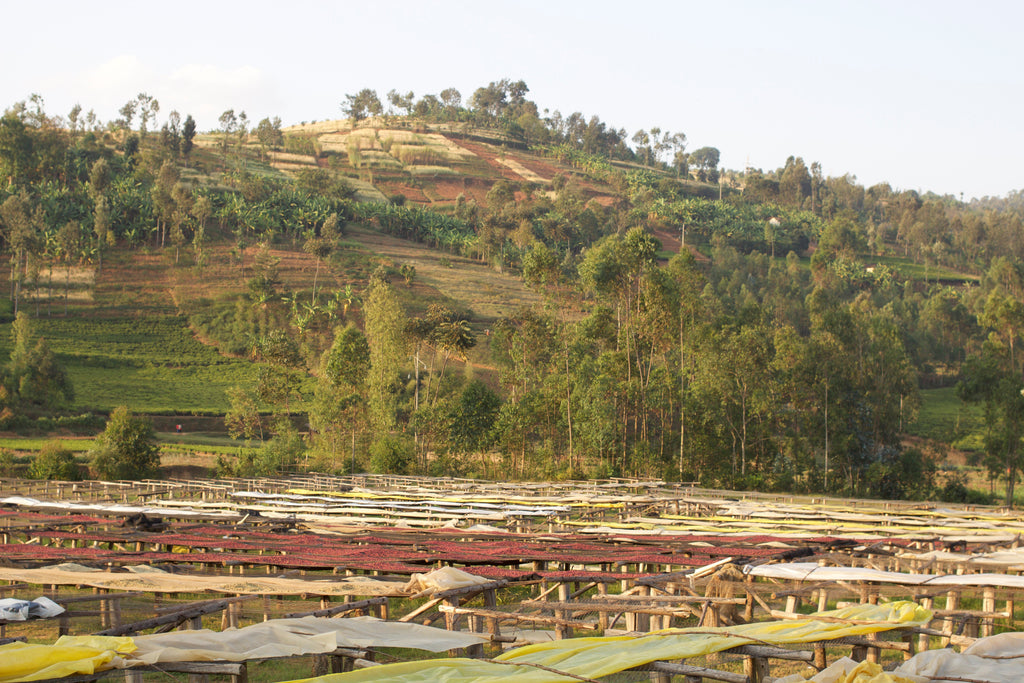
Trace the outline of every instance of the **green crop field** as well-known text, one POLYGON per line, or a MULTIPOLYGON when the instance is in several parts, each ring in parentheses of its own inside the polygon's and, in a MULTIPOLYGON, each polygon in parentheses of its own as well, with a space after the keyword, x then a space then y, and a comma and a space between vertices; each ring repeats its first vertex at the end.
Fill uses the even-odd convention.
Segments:
POLYGON ((918 418, 907 430, 912 435, 952 444, 964 450, 977 450, 981 443, 981 436, 984 426, 982 410, 980 406, 965 404, 958 398, 954 387, 921 390, 921 406, 918 418))
MULTIPOLYGON (((204 345, 194 338, 183 317, 163 316, 140 318, 42 318, 33 320, 37 334, 45 338, 67 370, 76 394, 73 410, 91 409, 108 410, 123 404, 130 406, 133 411, 145 413, 188 412, 223 412, 229 406, 224 391, 234 385, 246 385, 255 381, 256 366, 244 360, 221 356, 214 348, 204 345)), ((0 334, 0 355, 5 356, 10 352, 10 338, 0 334)))
POLYGON ((979 278, 973 275, 965 274, 942 267, 917 263, 908 258, 889 256, 868 257, 868 261, 874 261, 880 265, 884 265, 905 277, 918 280, 956 282, 962 283, 977 282, 979 278))

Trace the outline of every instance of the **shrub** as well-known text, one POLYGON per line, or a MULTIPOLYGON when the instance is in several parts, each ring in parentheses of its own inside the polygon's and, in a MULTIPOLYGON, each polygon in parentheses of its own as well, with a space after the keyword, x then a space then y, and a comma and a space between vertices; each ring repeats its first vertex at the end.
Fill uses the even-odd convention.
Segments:
POLYGON ((407 439, 391 435, 385 435, 374 442, 370 448, 370 470, 376 473, 389 474, 406 474, 409 470, 413 460, 413 444, 407 439))
POLYGON ((155 436, 152 424, 149 420, 132 414, 126 406, 120 406, 111 413, 104 432, 97 438, 95 446, 90 452, 91 467, 98 477, 106 479, 142 479, 155 475, 160 462, 159 449, 155 444, 155 436))
POLYGON ((29 478, 47 480, 76 481, 82 478, 79 467, 75 460, 73 452, 62 445, 60 441, 53 440, 46 442, 33 460, 28 472, 29 478))
POLYGON ((301 435, 290 422, 283 420, 278 426, 278 433, 263 445, 255 455, 253 463, 256 475, 268 475, 290 469, 300 461, 306 452, 306 445, 301 435))
POLYGON ((0 476, 7 477, 12 477, 16 475, 17 465, 14 453, 10 449, 4 448, 0 448, 0 476))

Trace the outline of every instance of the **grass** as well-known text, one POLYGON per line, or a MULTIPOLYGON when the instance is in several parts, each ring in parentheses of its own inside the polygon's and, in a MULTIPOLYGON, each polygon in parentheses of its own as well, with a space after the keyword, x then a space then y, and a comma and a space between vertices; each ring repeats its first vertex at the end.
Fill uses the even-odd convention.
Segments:
POLYGON ((977 450, 966 446, 975 445, 980 446, 980 439, 984 426, 982 411, 981 407, 963 403, 957 396, 954 387, 921 390, 921 406, 917 420, 906 429, 912 435, 952 444, 965 450, 977 450))
POLYGON ((892 256, 879 256, 866 259, 886 266, 908 278, 929 281, 943 280, 964 283, 972 283, 980 281, 977 276, 962 273, 940 266, 929 266, 925 264, 916 263, 909 258, 892 256))
MULTIPOLYGON (((145 413, 188 412, 223 412, 229 406, 224 391, 233 385, 246 385, 255 381, 256 366, 243 360, 223 357, 213 348, 204 345, 194 338, 183 317, 160 315, 152 317, 92 318, 75 317, 34 320, 37 334, 45 338, 67 371, 77 395, 71 409, 79 411, 90 409, 109 410, 119 405, 128 405, 133 411, 145 413)), ((0 358, 10 353, 10 339, 0 334, 0 358)))

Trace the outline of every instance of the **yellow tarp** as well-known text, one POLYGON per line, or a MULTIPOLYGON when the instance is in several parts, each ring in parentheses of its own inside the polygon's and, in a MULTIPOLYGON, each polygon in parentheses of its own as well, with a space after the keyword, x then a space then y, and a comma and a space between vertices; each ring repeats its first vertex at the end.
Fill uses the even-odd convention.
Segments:
POLYGON ((110 668, 116 656, 134 651, 134 644, 130 638, 109 638, 92 636, 78 637, 64 636, 52 645, 41 645, 16 642, 0 646, 0 683, 9 683, 15 681, 32 681, 76 675, 87 675, 110 668))
POLYGON ((911 602, 902 601, 883 605, 860 605, 811 615, 805 619, 765 622, 722 628, 665 630, 639 637, 609 637, 575 638, 530 645, 507 652, 491 662, 463 659, 430 660, 373 667, 353 672, 306 679, 307 683, 349 683, 384 680, 412 683, 443 681, 447 683, 558 683, 574 679, 546 669, 552 669, 579 677, 598 678, 655 661, 682 659, 705 655, 741 645, 752 643, 778 645, 805 643, 874 633, 904 626, 924 626, 931 620, 931 612, 911 602))

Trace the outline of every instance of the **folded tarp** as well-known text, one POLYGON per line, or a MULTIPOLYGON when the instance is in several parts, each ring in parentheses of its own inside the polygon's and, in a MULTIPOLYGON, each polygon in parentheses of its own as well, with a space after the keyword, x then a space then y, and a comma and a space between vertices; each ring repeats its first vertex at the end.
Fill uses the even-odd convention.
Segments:
POLYGON ((13 621, 24 621, 30 618, 49 618, 63 613, 65 609, 47 597, 40 597, 30 601, 11 598, 0 599, 0 620, 13 621))
POLYGON ((16 642, 0 646, 0 683, 11 683, 15 681, 32 681, 78 675, 90 675, 103 670, 113 668, 118 656, 130 652, 134 647, 130 638, 79 639, 63 637, 53 645, 41 645, 16 642))

